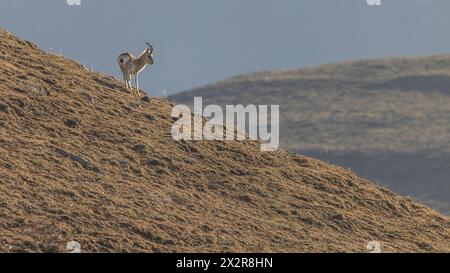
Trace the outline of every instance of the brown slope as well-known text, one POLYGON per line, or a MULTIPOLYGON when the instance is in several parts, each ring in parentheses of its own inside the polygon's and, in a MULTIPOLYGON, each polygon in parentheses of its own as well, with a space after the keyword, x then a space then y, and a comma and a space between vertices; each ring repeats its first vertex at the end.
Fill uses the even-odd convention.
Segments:
POLYGON ((428 208, 369 183, 347 170, 287 152, 261 153, 257 142, 175 142, 170 138, 171 104, 159 99, 153 99, 148 103, 125 91, 119 81, 99 73, 91 73, 75 62, 44 52, 0 29, 0 252, 42 251, 66 251, 67 242, 75 240, 81 243, 82 250, 91 252, 144 251, 258 251, 283 252, 306 251, 351 251, 364 252, 368 241, 379 240, 384 251, 450 251, 450 221, 428 208))
POLYGON ((348 62, 320 66, 315 68, 289 71, 271 71, 242 76, 175 95, 171 98, 181 103, 192 104, 194 96, 202 96, 204 104, 280 104, 281 140, 282 147, 291 151, 309 155, 353 170, 358 174, 382 184, 399 193, 412 196, 428 203, 443 213, 450 215, 450 147, 450 55, 437 55, 426 57, 394 58, 348 62))

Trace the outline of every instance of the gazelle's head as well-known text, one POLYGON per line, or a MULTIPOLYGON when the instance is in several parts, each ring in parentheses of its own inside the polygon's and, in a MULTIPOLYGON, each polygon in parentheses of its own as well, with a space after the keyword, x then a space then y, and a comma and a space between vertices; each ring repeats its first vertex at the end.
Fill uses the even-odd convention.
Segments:
POLYGON ((153 65, 154 63, 153 54, 154 56, 154 49, 153 45, 147 42, 146 44, 147 44, 149 48, 144 52, 145 59, 147 64, 153 65))

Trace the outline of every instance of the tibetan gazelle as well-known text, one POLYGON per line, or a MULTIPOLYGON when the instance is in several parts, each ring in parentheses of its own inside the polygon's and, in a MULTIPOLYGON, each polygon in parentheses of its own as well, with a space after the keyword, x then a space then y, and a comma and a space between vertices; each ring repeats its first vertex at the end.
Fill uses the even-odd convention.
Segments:
POLYGON ((140 94, 139 87, 139 79, 138 81, 139 73, 148 65, 154 65, 153 53, 154 55, 154 48, 151 44, 147 42, 148 48, 137 58, 130 53, 126 52, 119 55, 118 59, 118 63, 120 67, 123 74, 123 78, 126 84, 127 89, 133 89, 131 82, 131 78, 134 77, 135 81, 135 85, 137 93, 140 94))

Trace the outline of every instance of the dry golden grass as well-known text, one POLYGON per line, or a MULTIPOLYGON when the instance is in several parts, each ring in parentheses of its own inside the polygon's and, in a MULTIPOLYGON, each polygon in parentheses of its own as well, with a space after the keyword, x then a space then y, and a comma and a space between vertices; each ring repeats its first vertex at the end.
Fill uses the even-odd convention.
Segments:
POLYGON ((374 185, 347 170, 312 159, 283 151, 264 153, 259 151, 259 142, 174 142, 170 136, 170 128, 173 121, 170 117, 171 104, 156 98, 147 103, 123 88, 123 84, 111 77, 87 71, 77 63, 42 51, 30 43, 20 40, 0 29, 0 252, 64 252, 69 241, 75 240, 81 243, 82 251, 93 252, 251 252, 365 252, 367 243, 373 240, 380 241, 385 252, 419 252, 450 251, 450 220, 428 208, 374 185))

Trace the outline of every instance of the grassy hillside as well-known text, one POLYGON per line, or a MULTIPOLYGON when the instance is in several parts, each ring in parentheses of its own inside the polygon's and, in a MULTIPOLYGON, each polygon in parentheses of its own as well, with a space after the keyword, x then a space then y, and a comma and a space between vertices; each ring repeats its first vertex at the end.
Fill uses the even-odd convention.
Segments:
POLYGON ((169 134, 173 120, 170 116, 172 104, 160 99, 145 100, 124 89, 123 83, 97 72, 89 72, 75 62, 42 51, 33 44, 16 38, 9 33, 0 31, 0 252, 65 252, 67 243, 76 239, 85 252, 216 252, 220 251, 269 252, 365 252, 368 241, 378 240, 382 245, 382 250, 392 252, 411 252, 450 251, 450 220, 430 209, 375 185, 344 169, 309 158, 283 151, 262 153, 257 142, 174 142, 169 134))
POLYGON ((443 213, 450 214, 450 121, 450 56, 445 55, 427 57, 407 58, 393 58, 377 60, 366 60, 319 66, 315 68, 290 71, 271 71, 241 76, 172 96, 177 102, 191 104, 194 96, 202 96, 205 104, 280 104, 281 138, 282 146, 286 149, 322 159, 352 169, 358 174, 387 186, 399 193, 413 196, 432 205, 443 213))

